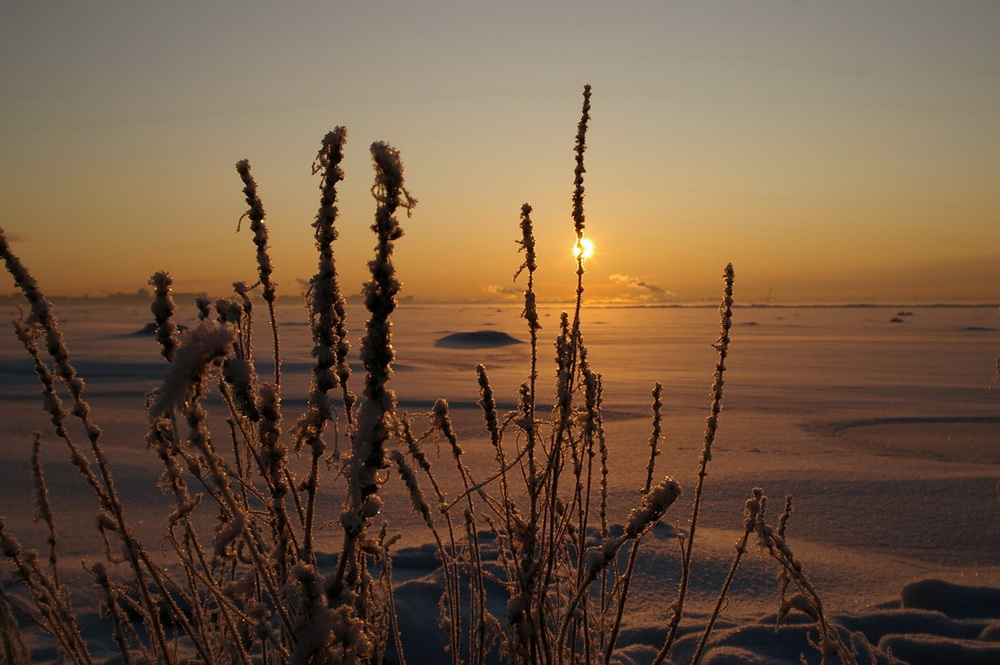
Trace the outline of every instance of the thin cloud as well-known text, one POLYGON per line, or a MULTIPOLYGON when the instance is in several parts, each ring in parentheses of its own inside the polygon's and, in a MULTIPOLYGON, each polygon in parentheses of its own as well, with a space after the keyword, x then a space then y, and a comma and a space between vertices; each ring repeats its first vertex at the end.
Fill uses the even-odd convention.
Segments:
POLYGON ((488 285, 483 287, 482 291, 486 294, 508 298, 523 295, 523 290, 513 287, 504 287, 496 285, 488 285))
POLYGON ((638 300, 667 301, 673 300, 676 297, 674 293, 629 275, 616 273, 609 276, 611 282, 639 292, 634 297, 638 300))

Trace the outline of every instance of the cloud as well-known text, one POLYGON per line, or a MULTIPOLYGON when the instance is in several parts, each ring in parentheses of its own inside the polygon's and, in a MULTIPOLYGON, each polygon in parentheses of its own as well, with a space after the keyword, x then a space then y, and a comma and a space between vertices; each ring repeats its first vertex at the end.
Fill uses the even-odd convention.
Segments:
POLYGON ((499 296, 507 298, 514 297, 518 297, 523 295, 524 291, 515 287, 503 287, 496 285, 488 285, 483 287, 482 292, 494 296, 499 296))
POLYGON ((676 297, 674 293, 657 286, 628 275, 616 273, 609 276, 610 281, 616 284, 630 288, 639 291, 634 297, 639 300, 668 301, 672 300, 676 297))

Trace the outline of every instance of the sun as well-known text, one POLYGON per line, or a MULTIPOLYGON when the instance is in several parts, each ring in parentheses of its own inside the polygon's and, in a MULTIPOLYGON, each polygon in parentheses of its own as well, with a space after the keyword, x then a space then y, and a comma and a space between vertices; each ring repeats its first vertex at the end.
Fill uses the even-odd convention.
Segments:
POLYGON ((584 237, 578 240, 573 246, 572 250, 574 258, 585 260, 590 258, 595 253, 595 245, 591 239, 584 237))

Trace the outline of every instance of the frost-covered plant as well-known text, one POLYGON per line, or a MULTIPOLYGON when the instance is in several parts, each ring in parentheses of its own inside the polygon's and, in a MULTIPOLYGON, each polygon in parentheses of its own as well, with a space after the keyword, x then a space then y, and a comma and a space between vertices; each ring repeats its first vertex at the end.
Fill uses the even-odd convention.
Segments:
MULTIPOLYGON (((146 446, 163 464, 159 486, 174 502, 165 524, 169 563, 154 559, 133 532, 84 391, 50 304, 0 232, 0 256, 29 305, 13 329, 33 362, 52 427, 95 494, 106 559, 88 565, 124 664, 189 662, 270 665, 405 662, 407 652, 400 639, 391 579, 393 533, 373 522, 384 508, 379 493, 392 465, 436 545, 443 585, 440 621, 453 665, 499 658, 511 663, 612 663, 642 540, 681 496, 680 483, 655 468, 662 437, 662 386, 654 386, 646 479, 633 510, 624 515, 608 515, 608 459, 601 375, 592 368, 581 328, 585 268, 583 253, 578 251, 576 303, 552 333, 556 382, 551 413, 542 416, 538 389, 541 332, 534 283, 537 260, 530 204, 521 207, 519 244, 525 259, 513 277, 526 273, 523 314, 530 337, 530 364, 514 410, 502 414, 484 365, 476 367, 484 428, 495 454, 495 468, 480 478, 469 468, 446 401, 436 401, 421 428, 416 417, 399 412, 392 387, 392 316, 400 286, 391 257, 402 233, 396 214, 413 208, 398 150, 383 142, 373 144, 376 249, 363 295, 368 316, 359 350, 364 372, 360 396, 352 390, 346 309, 333 256, 346 130, 340 126, 324 137, 312 172, 320 174, 320 206, 313 224, 318 261, 307 295, 313 362, 305 410, 287 431, 284 424, 276 296, 264 209, 248 160, 237 162, 256 252, 258 281, 233 283, 233 298, 197 299, 197 325, 183 332, 176 324, 171 275, 160 270, 150 278, 155 338, 168 365, 162 385, 148 395, 146 446), (255 369, 253 323, 255 289, 269 307, 274 381, 265 381, 255 369), (330 567, 319 566, 314 533, 320 520, 341 525, 341 550, 330 567), (320 515, 317 500, 322 484, 340 482, 345 499, 340 516, 320 515), (451 488, 425 447, 445 441, 458 482, 451 488), (229 428, 221 435, 211 432, 207 397, 219 394, 229 428), (497 550, 497 564, 488 569, 482 556, 489 540, 497 550), (86 443, 78 441, 68 420, 79 420, 86 443), (491 583, 500 583, 507 597, 490 598, 491 583), (504 604, 500 617, 489 609, 504 604)), ((56 518, 48 501, 37 436, 31 457, 36 512, 48 529, 48 559, 21 545, 0 518, 0 551, 21 587, 0 586, 0 640, 4 663, 28 663, 32 657, 15 624, 28 620, 54 639, 59 660, 88 665, 95 660, 78 624, 71 594, 60 578, 56 518)), ((764 498, 757 490, 746 507, 745 533, 692 663, 703 655, 750 535, 754 533, 783 570, 780 586, 799 589, 782 610, 801 609, 816 620, 822 656, 852 662, 815 591, 784 539, 788 509, 775 529, 764 523, 764 498)), ((721 410, 733 301, 733 270, 727 265, 712 396, 687 531, 681 535, 680 587, 665 616, 664 641, 655 663, 668 657, 683 616, 703 491, 721 410)), ((578 248, 584 235, 584 161, 592 91, 586 86, 576 137, 571 219, 578 248)))
MULTIPOLYGON (((378 512, 377 475, 387 463, 384 448, 396 402, 386 384, 391 375, 392 350, 388 322, 399 286, 391 264, 392 242, 402 235, 393 211, 415 203, 404 191, 399 153, 383 142, 373 145, 378 246, 367 291, 372 316, 362 347, 367 379, 360 405, 348 387, 346 326, 331 253, 339 165, 346 134, 341 127, 325 137, 317 163, 323 172, 321 205, 316 224, 320 261, 311 306, 316 359, 312 397, 289 446, 282 428, 278 333, 273 306, 275 294, 264 209, 246 159, 238 163, 257 251, 259 284, 268 305, 274 342, 274 383, 256 375, 253 342, 251 286, 237 281, 232 299, 198 300, 198 325, 182 333, 173 321, 172 278, 162 270, 152 276, 155 337, 169 366, 161 387, 149 395, 147 446, 164 463, 160 486, 176 503, 166 522, 166 542, 173 551, 172 567, 153 561, 133 534, 101 445, 102 430, 93 422, 82 382, 72 365, 52 307, 0 232, 0 255, 29 303, 29 315, 15 322, 15 331, 34 362, 43 390, 43 402, 58 435, 70 449, 71 460, 93 487, 100 511, 98 526, 108 545, 106 562, 91 565, 125 662, 175 662, 193 652, 201 662, 363 662, 386 653, 386 627, 393 624, 387 577, 372 577, 372 566, 387 565, 388 535, 369 531, 370 518, 378 512), (334 573, 319 573, 313 544, 326 429, 335 416, 326 394, 342 382, 346 416, 340 427, 351 436, 352 454, 331 461, 343 465, 350 491, 343 515, 345 550, 334 573), (228 410, 229 434, 218 438, 210 431, 206 397, 217 390, 228 410), (301 480, 291 469, 289 455, 304 444, 312 451, 310 467, 301 480), (91 455, 77 443, 66 422, 71 416, 82 420, 91 455), (123 550, 132 574, 125 582, 111 578, 123 550), (63 408, 60 384, 67 385, 73 408, 63 408)), ((0 527, 5 557, 28 588, 32 603, 3 595, 3 617, 27 617, 56 639, 61 655, 77 662, 90 662, 89 651, 76 626, 69 593, 57 576, 55 521, 48 508, 41 466, 35 464, 35 491, 40 515, 50 526, 52 553, 48 567, 0 527)), ((12 633, 5 633, 6 653, 13 659, 24 650, 12 633)))

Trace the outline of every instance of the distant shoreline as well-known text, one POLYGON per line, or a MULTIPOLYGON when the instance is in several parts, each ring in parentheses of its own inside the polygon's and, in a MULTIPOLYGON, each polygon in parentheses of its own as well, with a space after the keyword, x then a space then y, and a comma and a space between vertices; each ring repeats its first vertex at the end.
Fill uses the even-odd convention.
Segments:
MULTIPOLYGON (((906 302, 869 303, 863 302, 820 302, 816 303, 735 303, 734 308, 757 309, 831 308, 989 308, 1000 308, 1000 302, 985 303, 969 302, 948 303, 944 302, 917 303, 906 302)), ((129 293, 100 296, 48 296, 53 303, 67 305, 117 306, 124 305, 148 305, 152 299, 151 294, 129 293)), ((587 307, 593 309, 675 309, 718 308, 718 302, 615 302, 587 301, 587 307)), ((524 307, 520 301, 451 301, 417 300, 410 298, 400 298, 399 307, 481 307, 485 308, 524 307)), ((178 302, 193 302, 198 298, 216 298, 204 293, 173 293, 173 299, 178 302)), ((19 294, 0 295, 0 305, 7 306, 23 305, 26 300, 19 294)), ((304 302, 304 296, 279 296, 278 303, 299 305, 304 302)), ((540 307, 572 307, 573 303, 565 301, 538 301, 540 307)), ((360 298, 347 298, 349 304, 361 304, 360 298)))

